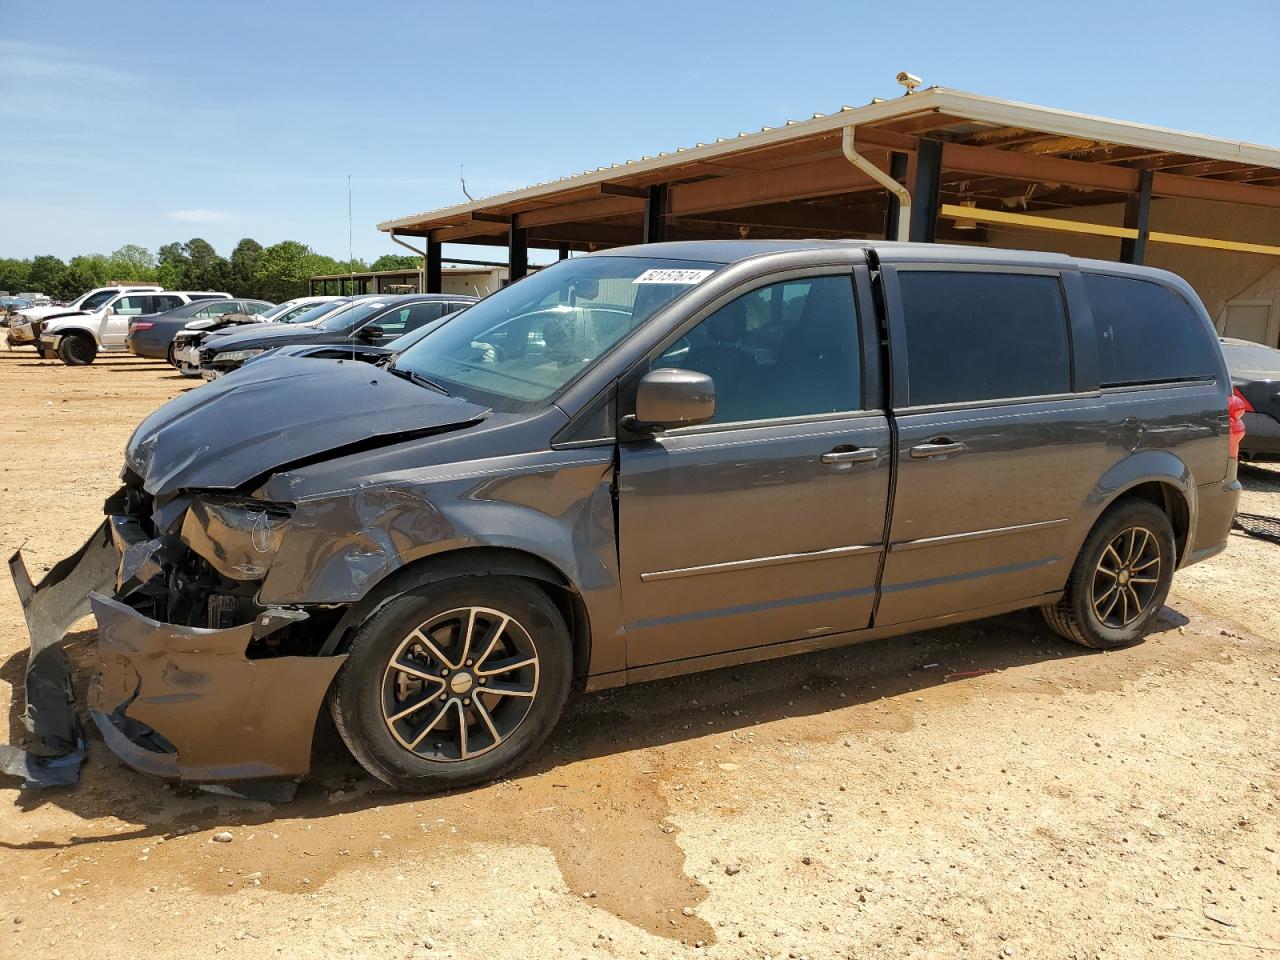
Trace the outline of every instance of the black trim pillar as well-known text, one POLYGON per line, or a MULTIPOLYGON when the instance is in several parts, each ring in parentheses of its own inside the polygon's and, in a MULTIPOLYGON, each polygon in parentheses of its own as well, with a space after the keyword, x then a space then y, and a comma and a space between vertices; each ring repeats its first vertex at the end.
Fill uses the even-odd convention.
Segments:
POLYGON ((911 191, 912 195, 909 240, 917 242, 934 242, 936 237, 936 227, 940 204, 939 195, 942 164, 942 142, 923 138, 918 141, 915 178, 911 191))
POLYGON ((569 258, 570 248, 568 244, 563 244, 563 243, 558 246, 558 260, 564 260, 569 258))
POLYGON ((513 219, 509 229, 509 246, 508 253, 509 275, 509 282, 515 282, 525 276, 528 271, 528 232, 526 228, 518 227, 513 219))
MULTIPOLYGON (((884 236, 886 240, 907 239, 898 237, 898 231, 900 208, 900 200, 894 192, 888 190, 888 202, 886 210, 884 236)), ((905 183, 908 171, 908 154, 900 152, 892 152, 890 159, 890 176, 899 183, 905 183)))
POLYGON ((665 219, 668 199, 668 187, 666 183, 650 185, 645 207, 643 243, 663 242, 666 238, 666 223, 665 219))
POLYGON ((426 243, 424 261, 424 293, 442 293, 442 244, 432 239, 428 238, 426 243))
POLYGON ((1138 230, 1137 238, 1122 238, 1120 258, 1121 262, 1132 264, 1143 264, 1145 255, 1145 249, 1149 234, 1149 217, 1152 194, 1153 174, 1152 170, 1143 170, 1139 175, 1138 193, 1127 196, 1124 219, 1124 227, 1138 230))

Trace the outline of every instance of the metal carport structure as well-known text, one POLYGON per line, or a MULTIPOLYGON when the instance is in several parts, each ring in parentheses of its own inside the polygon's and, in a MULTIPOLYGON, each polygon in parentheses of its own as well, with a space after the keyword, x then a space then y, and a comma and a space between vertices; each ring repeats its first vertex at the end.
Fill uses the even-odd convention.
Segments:
POLYGON ((924 91, 651 156, 467 203, 382 222, 378 227, 405 245, 404 237, 422 237, 428 289, 439 276, 442 243, 506 245, 513 280, 525 274, 529 248, 582 251, 666 239, 761 237, 889 238, 1054 249, 1133 262, 1152 262, 1155 248, 1222 252, 1273 266, 1280 264, 1280 149, 1020 103, 935 87, 924 91))

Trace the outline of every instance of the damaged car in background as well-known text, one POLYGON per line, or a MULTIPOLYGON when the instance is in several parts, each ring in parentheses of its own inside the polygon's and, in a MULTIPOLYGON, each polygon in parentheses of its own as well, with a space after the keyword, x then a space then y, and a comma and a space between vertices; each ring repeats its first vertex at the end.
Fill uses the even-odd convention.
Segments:
POLYGON ((549 735, 574 684, 598 688, 851 643, 1038 606, 1052 630, 1085 647, 1114 648, 1139 641, 1156 620, 1176 569, 1222 551, 1236 506, 1241 413, 1207 314, 1185 282, 1159 270, 1027 252, 863 242, 710 241, 620 248, 553 264, 473 305, 383 364, 281 355, 169 401, 137 427, 100 529, 34 586, 19 553, 10 562, 33 642, 26 680, 26 749, 4 748, 3 768, 36 786, 74 781, 85 748, 62 635, 89 610, 98 620, 87 711, 110 748, 139 771, 192 783, 290 789, 308 770, 317 715, 325 703, 352 756, 372 775, 402 790, 430 791, 477 783, 508 773, 549 735), (1170 349, 1149 350, 1153 329, 1170 349))
POLYGON ((343 299, 335 296, 313 296, 293 299, 277 305, 259 314, 231 313, 190 320, 174 334, 166 355, 170 363, 185 377, 199 377, 199 347, 207 338, 258 324, 304 322, 322 315, 324 311, 312 313, 322 306, 327 310, 336 309, 336 301, 343 299))

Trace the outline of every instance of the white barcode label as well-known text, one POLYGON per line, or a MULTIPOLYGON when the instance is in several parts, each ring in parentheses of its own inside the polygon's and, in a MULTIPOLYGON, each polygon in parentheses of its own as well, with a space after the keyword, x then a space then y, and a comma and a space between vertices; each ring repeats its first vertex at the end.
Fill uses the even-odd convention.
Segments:
POLYGON ((715 271, 708 269, 650 269, 637 276, 633 283, 639 284, 643 283, 693 285, 699 283, 715 271))

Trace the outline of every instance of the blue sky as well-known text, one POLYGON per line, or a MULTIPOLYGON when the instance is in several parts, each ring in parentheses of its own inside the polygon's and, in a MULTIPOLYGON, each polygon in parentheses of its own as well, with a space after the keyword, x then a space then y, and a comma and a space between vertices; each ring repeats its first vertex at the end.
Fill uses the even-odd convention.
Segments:
POLYGON ((347 254, 347 174, 354 188, 354 253, 366 258, 400 250, 374 228, 378 221, 461 201, 460 165, 473 195, 481 196, 680 146, 900 93, 893 75, 907 68, 929 84, 1270 144, 1280 144, 1280 5, 1271 0, 1235 0, 1227 6, 1197 2, 810 2, 440 2, 82 2, 78 0, 0 0, 0 256, 107 252, 129 241, 149 247, 201 235, 225 254, 244 235, 268 243, 295 238, 335 257, 347 254))

